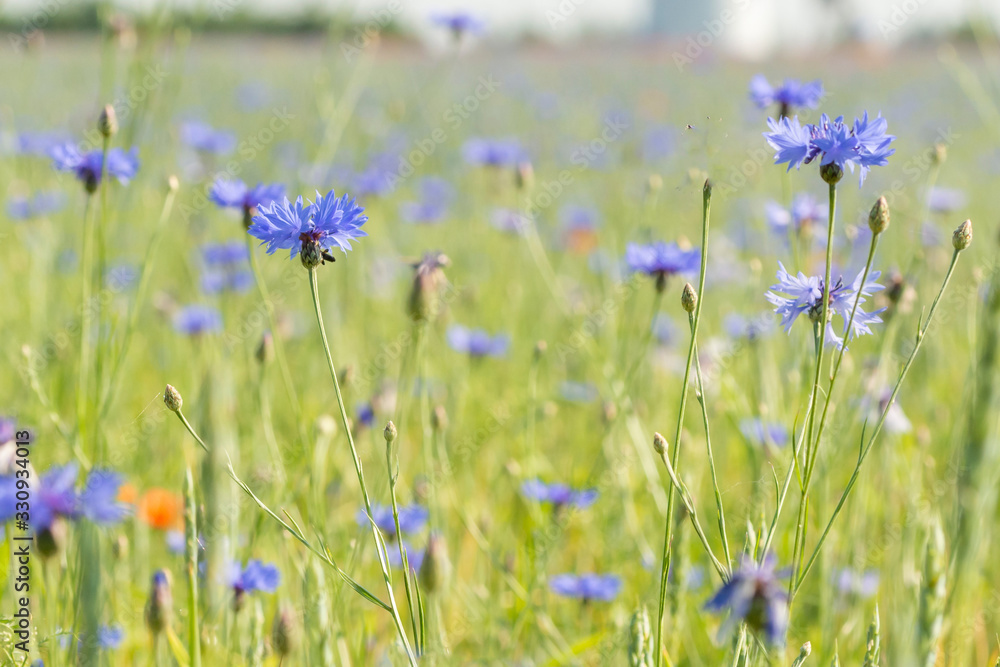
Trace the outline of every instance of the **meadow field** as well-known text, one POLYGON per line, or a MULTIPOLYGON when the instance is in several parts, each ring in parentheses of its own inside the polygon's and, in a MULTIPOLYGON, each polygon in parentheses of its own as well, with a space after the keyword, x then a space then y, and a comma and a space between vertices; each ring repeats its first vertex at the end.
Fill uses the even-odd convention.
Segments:
POLYGON ((0 663, 14 665, 784 665, 991 666, 1000 664, 1000 561, 997 557, 999 303, 997 185, 1000 174, 1000 51, 994 38, 886 52, 855 47, 767 64, 734 62, 710 45, 688 58, 683 46, 616 42, 568 47, 490 44, 432 52, 413 42, 329 36, 218 36, 162 24, 89 36, 52 34, 1 50, 0 149, 0 444, 0 663), (811 98, 760 101, 760 76, 820 83, 811 98))

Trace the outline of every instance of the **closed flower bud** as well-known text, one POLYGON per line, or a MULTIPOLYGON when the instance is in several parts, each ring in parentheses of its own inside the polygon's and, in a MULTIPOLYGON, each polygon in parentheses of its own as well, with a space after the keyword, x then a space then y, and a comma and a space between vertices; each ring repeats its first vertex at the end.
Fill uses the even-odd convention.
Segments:
POLYGON ((869 227, 874 234, 877 235, 883 232, 888 228, 890 220, 890 214, 888 205, 884 196, 879 198, 872 208, 868 219, 869 227))
POLYGON ((112 544, 112 554, 116 560, 121 561, 127 559, 129 552, 129 541, 127 536, 123 534, 119 534, 114 540, 112 544))
POLYGON ((423 590, 430 594, 437 592, 442 589, 447 579, 450 568, 450 563, 443 538, 438 534, 432 532, 429 537, 423 561, 418 575, 420 584, 423 590))
POLYGON ((182 395, 171 385, 167 384, 164 391, 164 403, 169 410, 176 412, 181 410, 183 403, 182 395))
POLYGON ((35 537, 38 553, 44 558, 49 558, 62 552, 65 547, 67 536, 68 528, 65 520, 60 517, 55 517, 47 528, 42 529, 37 532, 35 537))
POLYGON ((265 331, 262 336, 261 341, 256 352, 256 358, 261 364, 265 364, 271 361, 274 356, 274 344, 272 335, 269 331, 265 331))
POLYGON ((392 443, 397 437, 398 432, 396 427, 392 421, 388 421, 383 432, 384 438, 387 443, 392 443))
POLYGON ((333 436, 337 431, 337 422, 331 415, 321 415, 315 420, 314 427, 317 433, 317 434, 328 438, 333 436))
POLYGON ((534 348, 534 356, 536 360, 544 356, 547 351, 547 342, 543 340, 538 340, 534 348))
POLYGON ((170 175, 167 180, 168 190, 172 192, 176 192, 179 188, 179 180, 176 175, 170 175))
POLYGON ((118 130, 118 123, 116 113, 112 105, 106 105, 103 109, 98 120, 98 129, 102 136, 108 138, 116 134, 118 130))
POLYGON ((947 158, 947 145, 939 142, 934 144, 933 151, 933 159, 935 163, 939 165, 944 163, 947 158))
POLYGON ((667 442, 664 437, 657 431, 654 435, 653 443, 654 449, 658 454, 663 455, 665 454, 667 447, 667 442))
POLYGON ((444 431, 448 425, 448 418, 447 413, 444 407, 440 405, 434 407, 431 416, 431 424, 433 429, 438 432, 444 431))
POLYGON ((146 625, 154 635, 158 634, 170 625, 173 605, 170 577, 167 570, 159 570, 153 575, 149 598, 147 600, 144 613, 146 625))
POLYGON ((302 245, 300 255, 300 259, 303 266, 308 270, 314 269, 323 263, 322 247, 315 241, 311 239, 302 239, 302 245))
POLYGON ((970 246, 973 237, 971 220, 965 220, 955 231, 953 235, 953 247, 959 251, 966 249, 970 246))
POLYGON ((681 298, 681 304, 684 310, 689 313, 694 313, 697 306, 698 297, 693 287, 690 283, 686 283, 683 288, 681 298))
POLYGON ((450 259, 442 253, 436 252, 427 252, 421 261, 412 265, 414 269, 414 277, 408 303, 409 315, 414 322, 432 321, 441 311, 440 294, 447 281, 443 269, 450 265, 450 259))
POLYGON ((836 185, 843 177, 844 173, 842 168, 834 162, 822 165, 820 169, 821 178, 827 183, 831 185, 836 185))
POLYGON ((703 185, 703 199, 710 199, 712 195, 713 187, 709 179, 706 178, 703 185))
POLYGON ((657 193, 662 189, 663 181, 661 175, 653 173, 648 176, 646 187, 647 185, 647 192, 651 193, 657 193))
POLYGON ((272 645, 276 654, 281 658, 286 657, 296 649, 299 643, 300 634, 298 620, 294 610, 285 605, 281 605, 275 616, 272 627, 272 645))

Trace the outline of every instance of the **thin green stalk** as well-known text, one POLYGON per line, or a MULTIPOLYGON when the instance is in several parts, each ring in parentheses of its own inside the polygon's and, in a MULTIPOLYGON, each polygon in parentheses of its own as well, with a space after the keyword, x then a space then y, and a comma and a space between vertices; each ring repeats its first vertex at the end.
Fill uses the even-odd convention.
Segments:
POLYGON ((837 505, 809 559, 799 575, 793 580, 792 595, 798 590, 815 561, 836 519, 839 515, 859 476, 861 468, 876 440, 898 393, 899 389, 909 370, 922 344, 937 308, 954 271, 961 250, 955 249, 950 264, 940 289, 932 304, 923 327, 918 329, 915 345, 903 367, 895 385, 871 436, 861 450, 853 473, 837 505))
MULTIPOLYGON (((707 453, 717 510, 717 518, 727 570, 731 567, 732 559, 729 548, 721 489, 719 485, 710 434, 708 413, 705 401, 704 388, 699 358, 696 346, 694 358, 697 390, 696 397, 700 405, 705 433, 707 453)), ((693 327, 693 314, 689 314, 689 323, 693 327)))
POLYGON ((143 260, 141 273, 134 301, 130 309, 123 336, 121 347, 112 367, 110 380, 103 392, 98 413, 101 419, 106 416, 119 385, 120 374, 123 369, 133 335, 138 322, 138 318, 148 291, 158 250, 172 209, 176 194, 176 188, 169 188, 161 212, 143 260))
MULTIPOLYGON (((812 451, 817 446, 813 438, 816 409, 816 403, 820 389, 820 383, 826 343, 827 325, 829 317, 830 290, 836 205, 836 182, 828 183, 829 193, 827 240, 822 306, 822 311, 817 320, 819 329, 817 334, 818 348, 813 385, 810 395, 805 456, 805 462, 813 458, 812 451)), ((800 499, 792 561, 793 573, 789 585, 789 606, 792 598, 791 593, 795 580, 795 574, 801 566, 804 549, 806 514, 808 502, 808 484, 804 482, 800 499)), ((804 479, 808 478, 808 466, 803 466, 804 479)))
POLYGON ((639 351, 629 369, 625 377, 625 390, 628 395, 631 395, 633 383, 639 371, 647 357, 648 351, 653 338, 656 319, 662 303, 664 290, 658 288, 656 290, 653 302, 652 313, 649 326, 639 347, 639 351))
MULTIPOLYGON (((100 219, 96 226, 97 264, 97 272, 95 280, 95 291, 99 294, 104 281, 107 263, 106 258, 106 228, 108 221, 108 187, 107 158, 110 145, 110 134, 106 134, 103 140, 101 175, 99 183, 100 195, 100 219)), ((104 308, 103 298, 97 298, 95 306, 97 313, 96 319, 98 327, 97 344, 95 352, 95 386, 100 390, 103 373, 104 357, 101 341, 101 335, 103 330, 104 308)), ((95 428, 95 447, 105 440, 100 437, 100 431, 95 428)), ((98 412, 97 423, 101 420, 98 412)))
MULTIPOLYGON (((707 179, 703 188, 702 246, 698 292, 698 297, 691 329, 692 333, 687 356, 684 375, 681 387, 681 395, 676 429, 671 457, 672 470, 676 470, 678 465, 684 416, 686 407, 688 383, 696 344, 696 338, 700 315, 704 300, 704 287, 707 264, 708 248, 708 236, 712 187, 707 179)), ((676 494, 670 493, 668 497, 667 515, 665 519, 665 533, 661 564, 661 575, 655 645, 656 667, 660 666, 662 659, 662 637, 664 609, 670 564, 676 494)))
POLYGON ((417 664, 401 620, 392 590, 391 577, 386 559, 386 547, 372 518, 371 501, 367 490, 361 461, 357 453, 335 366, 332 357, 322 315, 316 268, 309 268, 309 279, 315 313, 329 369, 334 386, 343 427, 347 436, 365 507, 366 514, 369 518, 377 553, 385 582, 392 616, 409 661, 413 665, 417 664))
POLYGON ((91 306, 93 286, 93 250, 95 230, 93 195, 88 192, 86 200, 84 214, 83 247, 81 274, 82 282, 80 356, 76 403, 77 409, 77 438, 84 441, 87 427, 87 399, 89 395, 88 386, 91 346, 92 320, 91 306))
MULTIPOLYGON (((197 507, 195 502, 194 485, 191 467, 187 466, 185 471, 184 494, 185 550, 185 561, 188 590, 188 642, 191 667, 201 667, 201 644, 199 634, 198 592, 198 548, 197 507)), ((178 410, 178 414, 189 430, 194 435, 193 431, 178 410)), ((204 443, 195 435, 196 439, 204 448, 204 443)))
MULTIPOLYGON (((390 496, 396 539, 403 569, 404 586, 408 610, 410 617, 416 652, 421 655, 421 634, 418 629, 411 584, 410 569, 407 553, 402 540, 402 533, 399 521, 398 507, 395 489, 398 476, 398 462, 396 471, 393 470, 392 459, 392 443, 395 437, 391 438, 386 435, 386 460, 389 484, 390 496)), ((389 426, 385 428, 388 434, 389 426)))

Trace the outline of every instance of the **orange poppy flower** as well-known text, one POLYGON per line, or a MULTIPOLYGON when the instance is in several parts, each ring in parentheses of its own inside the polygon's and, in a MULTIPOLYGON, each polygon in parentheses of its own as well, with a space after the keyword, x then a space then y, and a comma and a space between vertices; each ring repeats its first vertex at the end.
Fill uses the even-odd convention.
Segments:
POLYGON ((179 529, 183 524, 183 500, 180 495, 163 488, 151 488, 143 496, 139 503, 138 510, 138 517, 154 528, 164 530, 179 529))

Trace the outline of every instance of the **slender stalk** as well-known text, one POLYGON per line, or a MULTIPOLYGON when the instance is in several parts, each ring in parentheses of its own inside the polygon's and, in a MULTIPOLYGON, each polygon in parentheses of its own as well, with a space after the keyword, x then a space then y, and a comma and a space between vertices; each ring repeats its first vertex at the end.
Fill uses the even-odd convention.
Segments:
MULTIPOLYGON (((684 416, 686 408, 688 383, 696 345, 696 338, 700 315, 704 300, 704 287, 707 264, 708 246, 708 236, 712 187, 707 179, 703 188, 702 246, 698 292, 698 297, 691 329, 692 334, 689 346, 682 385, 677 424, 671 457, 671 469, 676 470, 678 466, 684 416)), ((655 645, 656 667, 660 666, 662 659, 662 640, 663 618, 671 554, 676 493, 670 493, 668 499, 667 514, 665 520, 665 533, 661 564, 661 575, 655 645)))
POLYGON ((362 493, 366 513, 369 518, 377 553, 385 582, 392 617, 410 663, 415 666, 416 661, 401 620, 392 590, 391 577, 386 559, 386 547, 372 518, 371 503, 364 477, 362 464, 357 452, 340 386, 337 372, 332 357, 322 315, 316 268, 309 269, 309 279, 315 313, 329 369, 334 386, 343 427, 347 436, 357 476, 362 493))
POLYGON ((884 424, 888 413, 894 402, 900 387, 908 372, 922 344, 937 308, 954 271, 961 250, 955 249, 950 264, 940 289, 932 304, 923 327, 918 330, 914 347, 903 367, 891 394, 867 443, 861 450, 852 475, 812 554, 799 575, 793 580, 792 595, 798 590, 815 561, 836 519, 839 515, 858 479, 862 465, 870 452, 884 424))
POLYGON ((82 267, 81 275, 82 287, 81 308, 80 357, 76 399, 77 413, 77 436, 80 441, 84 439, 87 426, 87 411, 88 383, 91 349, 92 319, 91 305, 93 286, 93 250, 95 230, 93 195, 88 193, 86 200, 84 214, 82 267))
POLYGON ((392 462, 392 441, 387 435, 386 444, 386 460, 389 483, 390 497, 397 544, 402 564, 405 593, 417 654, 421 654, 421 636, 417 626, 418 619, 414 607, 413 595, 411 591, 411 584, 410 569, 407 552, 402 541, 402 533, 399 521, 398 505, 395 490, 398 473, 398 469, 394 472, 392 462))
MULTIPOLYGON (((700 363, 696 346, 694 359, 696 374, 696 383, 697 390, 696 397, 700 405, 705 433, 707 453, 717 511, 717 520, 723 547, 723 550, 727 571, 732 562, 728 541, 722 495, 718 480, 711 441, 707 408, 705 401, 704 388, 700 363)), ((693 328, 693 314, 689 314, 689 322, 693 328)))
MULTIPOLYGON (((828 222, 825 269, 823 291, 822 310, 817 321, 819 329, 817 336, 818 347, 813 385, 810 394, 805 455, 805 461, 811 460, 816 443, 813 438, 817 399, 820 389, 821 375, 825 351, 829 314, 831 272, 832 268, 833 238, 835 223, 836 201, 836 183, 832 182, 828 184, 829 191, 828 222)), ((800 499, 792 561, 793 573, 789 585, 789 606, 792 600, 791 592, 795 579, 795 574, 801 565, 804 548, 806 514, 808 503, 808 484, 804 482, 800 499)), ((804 479, 808 477, 807 466, 803 466, 804 479)))
MULTIPOLYGON (((100 218, 96 225, 96 233, 97 269, 95 281, 95 291, 99 293, 104 282, 107 265, 106 256, 106 242, 105 238, 108 219, 108 187, 107 158, 110 145, 110 134, 103 138, 103 147, 101 173, 99 184, 100 194, 100 218)), ((104 311, 104 299, 98 298, 95 304, 98 329, 97 342, 95 353, 95 384, 99 391, 102 384, 101 380, 103 375, 104 357, 101 339, 103 329, 104 311)), ((95 447, 104 440, 100 437, 100 432, 95 429, 95 447)), ((96 421, 100 421, 99 414, 96 421)))
MULTIPOLYGON (((198 556, 198 550, 197 513, 195 501, 193 476, 190 466, 186 466, 184 492, 185 550, 186 575, 188 587, 188 639, 191 667, 201 667, 201 644, 199 634, 198 592, 198 581, 199 573, 197 564, 198 556)), ((181 420, 204 448, 204 444, 197 436, 178 410, 181 420)))

